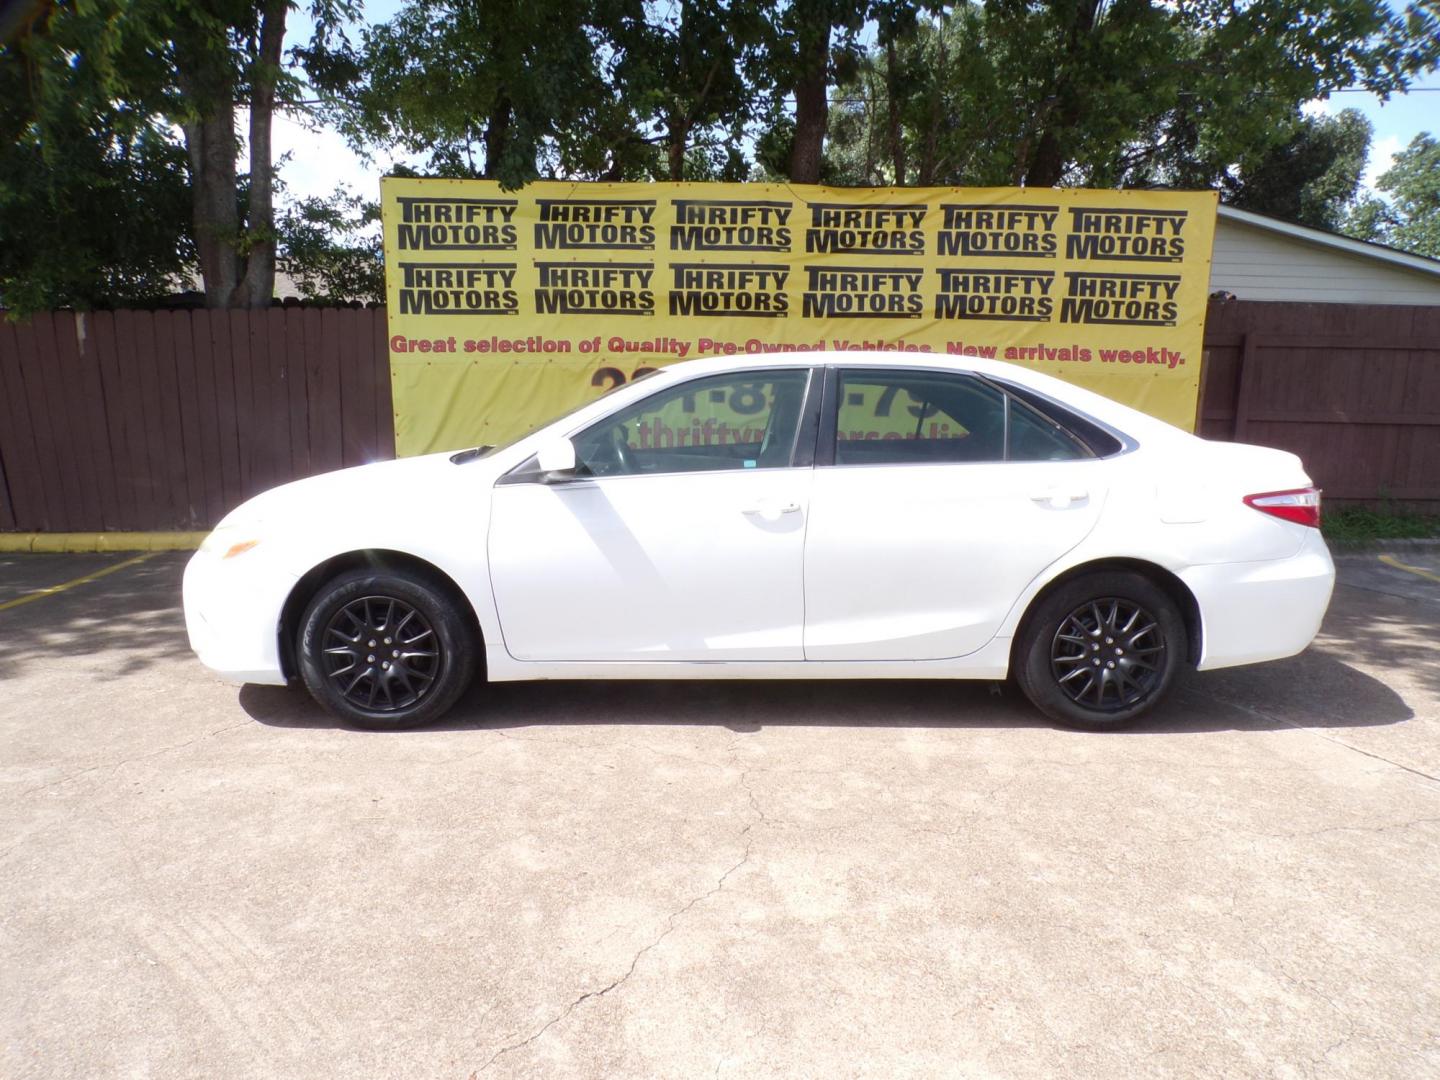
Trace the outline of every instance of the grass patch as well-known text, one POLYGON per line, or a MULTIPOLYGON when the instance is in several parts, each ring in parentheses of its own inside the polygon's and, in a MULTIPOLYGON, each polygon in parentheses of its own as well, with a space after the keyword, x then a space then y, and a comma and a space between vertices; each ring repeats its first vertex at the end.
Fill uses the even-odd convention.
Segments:
POLYGON ((1327 540, 1347 544, 1401 539, 1440 538, 1440 517, 1386 508, 1377 509, 1347 506, 1333 509, 1327 508, 1322 515, 1322 531, 1327 540))

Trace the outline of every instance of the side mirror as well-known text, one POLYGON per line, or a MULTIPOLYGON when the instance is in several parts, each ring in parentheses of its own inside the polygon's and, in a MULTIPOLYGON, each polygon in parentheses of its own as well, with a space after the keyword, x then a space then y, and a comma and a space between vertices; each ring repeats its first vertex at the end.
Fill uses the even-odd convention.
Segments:
POLYGON ((573 475, 577 464, 574 445, 569 438, 558 438, 543 445, 539 450, 536 457, 542 480, 546 482, 573 475))

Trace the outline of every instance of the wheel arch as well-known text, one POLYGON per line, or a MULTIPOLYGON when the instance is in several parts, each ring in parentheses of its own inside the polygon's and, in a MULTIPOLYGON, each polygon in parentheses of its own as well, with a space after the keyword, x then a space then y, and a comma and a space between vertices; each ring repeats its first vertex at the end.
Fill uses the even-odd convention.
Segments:
POLYGON ((323 585, 340 574, 355 570, 407 571, 424 578, 450 596, 474 635, 480 657, 484 657, 484 634, 473 605, 453 577, 427 560, 409 553, 386 548, 367 548, 337 554, 314 566, 297 580, 283 604, 277 634, 282 672, 287 680, 298 677, 299 671, 295 653, 300 621, 306 608, 323 585))
POLYGON ((1054 591, 1071 581, 1091 573, 1111 571, 1126 571, 1140 574, 1162 589, 1175 603, 1184 621, 1187 639, 1187 660, 1192 666, 1198 664, 1202 653, 1203 622, 1198 600, 1185 582, 1171 571, 1155 563, 1140 558, 1112 557, 1093 560, 1068 568, 1049 581, 1030 599, 1011 639, 1010 670, 1015 671, 1017 650, 1024 638, 1033 614, 1043 600, 1054 591))

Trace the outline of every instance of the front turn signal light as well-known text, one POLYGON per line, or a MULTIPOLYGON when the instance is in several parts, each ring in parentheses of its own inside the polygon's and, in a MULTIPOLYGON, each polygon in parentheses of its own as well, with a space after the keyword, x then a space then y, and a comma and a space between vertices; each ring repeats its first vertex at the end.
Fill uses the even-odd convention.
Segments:
POLYGON ((245 553, 259 544, 260 540, 249 540, 232 545, 222 556, 223 559, 229 559, 245 553))

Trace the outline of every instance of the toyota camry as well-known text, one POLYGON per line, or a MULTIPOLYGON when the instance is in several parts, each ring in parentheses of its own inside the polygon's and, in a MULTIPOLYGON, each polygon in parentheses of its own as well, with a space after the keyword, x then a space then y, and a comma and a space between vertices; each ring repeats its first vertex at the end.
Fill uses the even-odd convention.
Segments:
POLYGON ((1205 441, 1104 397, 1016 365, 950 356, 844 353, 777 354, 680 362, 623 386, 511 443, 360 466, 302 480, 262 493, 226 515, 186 567, 183 599, 190 642, 204 664, 234 682, 304 685, 322 707, 352 726, 387 730, 429 723, 448 711, 473 680, 799 678, 1014 679, 1033 705, 1057 723, 1090 729, 1119 728, 1161 703, 1182 668, 1209 670, 1291 656, 1315 636, 1333 589, 1333 565, 1319 531, 1320 495, 1294 455, 1262 447, 1205 441))

